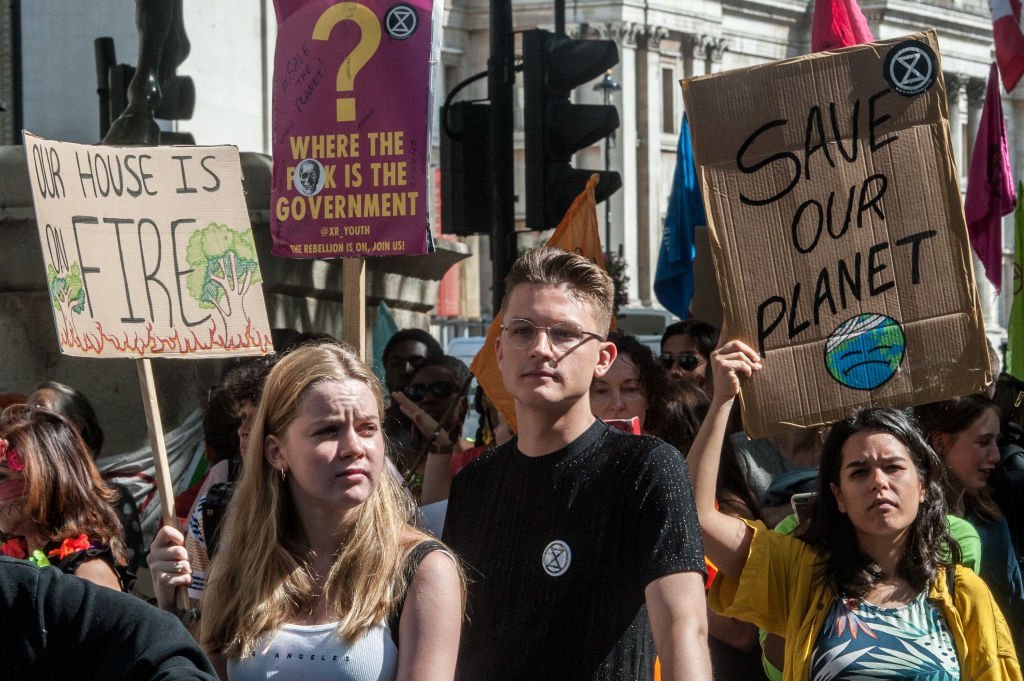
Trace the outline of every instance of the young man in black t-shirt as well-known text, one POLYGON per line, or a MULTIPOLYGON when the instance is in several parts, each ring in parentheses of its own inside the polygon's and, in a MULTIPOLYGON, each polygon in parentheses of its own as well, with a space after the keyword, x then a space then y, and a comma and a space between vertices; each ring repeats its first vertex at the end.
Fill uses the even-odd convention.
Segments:
POLYGON ((684 458, 674 448, 655 438, 631 436, 609 428, 591 414, 588 392, 591 381, 607 372, 616 357, 615 346, 605 340, 612 315, 612 282, 605 272, 585 258, 553 248, 531 249, 515 263, 506 281, 502 332, 495 347, 505 386, 515 401, 519 437, 473 461, 452 483, 444 538, 466 563, 471 585, 456 677, 462 681, 652 679, 656 646, 664 681, 711 679, 703 582, 703 549, 684 458))

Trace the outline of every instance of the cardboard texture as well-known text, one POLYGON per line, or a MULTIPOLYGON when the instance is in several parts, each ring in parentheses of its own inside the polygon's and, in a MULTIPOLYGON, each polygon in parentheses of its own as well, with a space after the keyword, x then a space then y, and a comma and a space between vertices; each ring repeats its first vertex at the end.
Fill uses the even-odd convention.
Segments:
POLYGON ((48 286, 61 352, 83 357, 169 357, 266 354, 272 347, 258 260, 245 202, 238 150, 234 147, 105 147, 49 141, 25 132, 27 160, 48 286))
POLYGON ((917 405, 979 390, 992 381, 956 169, 949 139, 946 95, 934 30, 919 34, 682 81, 682 88, 692 131, 694 153, 708 216, 711 248, 729 335, 747 342, 765 356, 765 368, 744 385, 740 398, 745 428, 753 437, 834 422, 858 407, 917 405))

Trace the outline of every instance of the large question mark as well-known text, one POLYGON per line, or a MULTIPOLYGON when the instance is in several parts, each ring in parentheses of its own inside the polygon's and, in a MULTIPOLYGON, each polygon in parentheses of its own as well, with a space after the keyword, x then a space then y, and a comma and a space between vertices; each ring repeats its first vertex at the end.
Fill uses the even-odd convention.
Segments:
MULTIPOLYGON (((381 38, 380 22, 372 10, 362 4, 351 2, 343 2, 330 7, 320 16, 315 25, 312 36, 316 40, 327 41, 334 27, 344 21, 355 21, 361 29, 360 41, 347 57, 340 64, 337 72, 336 87, 338 92, 349 92, 353 90, 355 77, 375 53, 379 46, 381 38)), ((337 101, 336 116, 338 122, 347 122, 356 120, 356 102, 354 97, 339 97, 337 101)))

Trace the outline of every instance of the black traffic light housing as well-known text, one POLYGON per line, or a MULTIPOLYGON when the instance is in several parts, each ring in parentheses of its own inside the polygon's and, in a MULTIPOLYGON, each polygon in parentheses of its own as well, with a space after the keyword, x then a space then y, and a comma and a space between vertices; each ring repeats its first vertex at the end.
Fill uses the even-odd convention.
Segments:
POLYGON ((618 112, 614 106, 573 104, 570 100, 571 90, 600 76, 619 61, 617 45, 612 41, 571 39, 538 29, 522 33, 524 103, 526 226, 530 229, 546 229, 555 227, 578 194, 582 192, 590 176, 596 172, 600 177, 595 193, 596 201, 605 200, 623 185, 619 173, 572 168, 572 155, 612 134, 619 126, 618 112))
POLYGON ((441 174, 441 228, 443 233, 461 236, 491 233, 493 218, 493 202, 490 195, 489 146, 490 105, 482 102, 465 101, 444 105, 441 109, 441 145, 440 152, 441 174))

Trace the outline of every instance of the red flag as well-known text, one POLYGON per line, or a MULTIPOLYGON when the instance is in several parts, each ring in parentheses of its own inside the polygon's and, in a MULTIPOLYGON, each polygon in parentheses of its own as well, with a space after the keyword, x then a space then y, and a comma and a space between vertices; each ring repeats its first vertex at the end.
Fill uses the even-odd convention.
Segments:
POLYGON ((855 0, 816 0, 813 14, 811 47, 813 52, 832 50, 863 43, 871 42, 875 40, 864 16, 855 0))
POLYGON ((993 36, 997 63, 1004 87, 1010 93, 1024 74, 1024 34, 1020 25, 1021 9, 1020 0, 990 0, 993 24, 993 36))
POLYGON ((976 140, 970 162, 968 184, 965 201, 965 214, 971 243, 984 267, 986 275, 998 292, 1001 288, 1002 272, 1002 217, 1014 211, 1016 195, 1010 163, 996 65, 992 64, 976 140))

